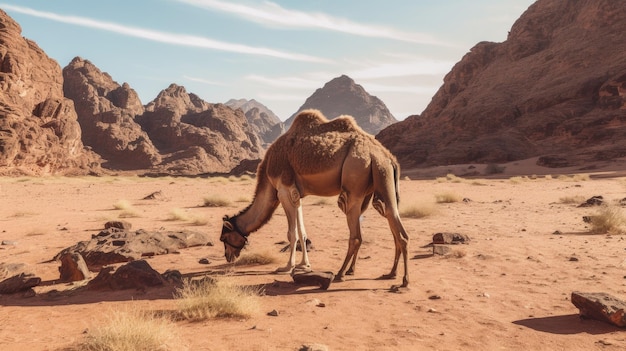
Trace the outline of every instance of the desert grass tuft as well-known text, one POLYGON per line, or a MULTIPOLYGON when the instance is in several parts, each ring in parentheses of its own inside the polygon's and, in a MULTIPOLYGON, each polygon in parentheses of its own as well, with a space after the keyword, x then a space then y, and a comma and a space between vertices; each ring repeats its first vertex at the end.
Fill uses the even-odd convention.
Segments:
POLYGON ((203 200, 203 206, 206 207, 225 207, 230 205, 231 203, 230 201, 220 196, 216 195, 212 195, 205 197, 203 200))
POLYGON ((435 213, 436 209, 433 202, 422 202, 421 203, 401 204, 400 207, 400 216, 404 218, 423 218, 431 215, 435 213))
POLYGON ((209 279, 211 280, 204 279, 197 281, 188 280, 184 282, 183 287, 177 290, 175 294, 177 306, 176 315, 181 319, 193 321, 200 321, 212 318, 250 318, 259 312, 260 308, 259 296, 261 292, 258 288, 241 286, 237 285, 230 281, 222 279, 217 280, 209 279))
POLYGON ((597 214, 591 217, 591 228, 590 232, 594 234, 623 234, 624 232, 623 226, 626 224, 626 219, 620 207, 615 205, 603 205, 598 208, 597 214))
POLYGON ((312 200, 311 204, 314 205, 322 206, 323 205, 332 205, 333 203, 333 202, 330 198, 324 197, 313 197, 312 200))
POLYGON ((127 200, 121 199, 123 200, 118 200, 117 202, 113 204, 113 208, 116 210, 129 210, 133 209, 133 207, 131 203, 127 200))
POLYGON ((245 253, 240 256, 235 263, 237 265, 262 265, 273 264, 278 262, 278 258, 272 252, 268 251, 262 252, 253 252, 245 253))
POLYGON ((153 314, 137 311, 112 311, 109 316, 106 324, 89 329, 85 337, 84 341, 69 349, 73 351, 146 351, 161 350, 170 351, 187 350, 182 344, 180 339, 174 332, 175 326, 170 320, 154 316, 153 314))
POLYGON ((437 177, 436 180, 439 183, 449 182, 454 183, 462 183, 466 181, 464 178, 460 177, 457 176, 451 173, 450 173, 443 177, 437 177))
POLYGON ((585 202, 586 200, 586 198, 584 196, 580 195, 577 195, 573 196, 565 196, 560 198, 559 201, 560 203, 565 204, 580 204, 585 202))
POLYGON ((436 194, 435 193, 435 198, 437 203, 451 203, 458 202, 462 200, 462 197, 459 195, 450 191, 446 191, 448 192, 444 192, 436 194))
POLYGON ((186 213, 183 209, 179 208, 173 208, 172 210, 171 208, 169 215, 167 219, 169 221, 189 221, 191 218, 188 213, 186 213))

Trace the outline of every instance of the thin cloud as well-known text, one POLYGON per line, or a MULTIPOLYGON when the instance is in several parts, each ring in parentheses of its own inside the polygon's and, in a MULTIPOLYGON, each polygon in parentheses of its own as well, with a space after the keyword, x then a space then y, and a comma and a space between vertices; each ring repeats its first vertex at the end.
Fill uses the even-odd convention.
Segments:
POLYGON ((413 61, 397 63, 385 63, 375 64, 368 67, 348 72, 347 75, 355 79, 370 79, 383 78, 402 77, 420 75, 438 75, 445 74, 450 71, 454 64, 453 62, 449 61, 423 60, 413 61))
POLYGON ((253 6, 217 0, 176 0, 180 2, 206 9, 220 11, 236 15, 251 21, 267 25, 294 28, 314 28, 346 33, 365 37, 382 38, 415 43, 442 46, 453 46, 427 34, 403 31, 388 27, 357 23, 343 18, 335 17, 319 12, 306 12, 287 9, 275 3, 267 1, 260 6, 253 6))
POLYGON ((207 80, 202 78, 195 77, 184 75, 183 78, 187 80, 204 84, 208 85, 223 86, 228 86, 225 84, 220 82, 207 80))
POLYGON ((122 25, 110 22, 100 21, 89 18, 72 16, 60 15, 55 13, 38 11, 33 9, 5 4, 0 4, 3 9, 41 18, 47 19, 59 22, 108 31, 127 36, 134 37, 168 44, 203 48, 221 51, 273 57, 282 59, 298 61, 325 63, 330 62, 322 58, 302 54, 286 52, 267 48, 250 46, 219 41, 204 37, 189 35, 170 33, 122 25))

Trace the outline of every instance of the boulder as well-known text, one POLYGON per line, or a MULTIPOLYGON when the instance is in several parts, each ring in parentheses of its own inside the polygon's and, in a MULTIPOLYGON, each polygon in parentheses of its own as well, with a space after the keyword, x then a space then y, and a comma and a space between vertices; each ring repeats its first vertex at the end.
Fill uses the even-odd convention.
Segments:
POLYGON ((166 280, 144 260, 136 260, 123 265, 116 269, 110 266, 102 269, 96 277, 87 284, 87 290, 114 290, 137 289, 144 290, 148 288, 161 286, 165 284, 166 280))
POLYGON ((27 291, 41 283, 41 278, 37 277, 32 274, 21 273, 0 281, 0 294, 13 294, 27 291))
POLYGON ((61 266, 59 267, 60 277, 60 281, 65 282, 69 282, 85 280, 90 278, 91 274, 81 254, 76 252, 67 252, 62 255, 58 258, 61 262, 61 266))
POLYGON ((590 318, 609 323, 619 327, 626 327, 626 302, 608 294, 604 293, 593 293, 575 292, 577 291, 571 293, 571 301, 579 310, 582 317, 590 318))

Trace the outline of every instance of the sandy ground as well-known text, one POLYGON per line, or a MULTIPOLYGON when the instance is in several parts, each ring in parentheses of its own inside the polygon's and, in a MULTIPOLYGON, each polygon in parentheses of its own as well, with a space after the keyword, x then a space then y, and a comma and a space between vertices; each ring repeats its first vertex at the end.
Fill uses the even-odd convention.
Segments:
MULTIPOLYGON (((294 285, 290 276, 273 274, 274 269, 286 263, 288 253, 279 253, 286 233, 286 219, 280 208, 268 224, 250 237, 249 252, 273 252, 279 263, 263 266, 226 266, 219 237, 222 215, 238 213, 252 198, 255 180, 223 181, 212 179, 114 177, 94 178, 0 178, 0 240, 9 244, 0 246, 0 263, 21 263, 44 280, 35 297, 0 296, 0 350, 60 350, 83 339, 86 331, 104 323, 108 312, 130 307, 153 311, 176 308, 170 292, 161 290, 83 293, 55 298, 45 292, 72 290, 72 285, 58 284, 58 262, 47 262, 60 250, 99 232, 107 220, 118 219, 121 212, 112 208, 120 200, 129 200, 139 217, 128 218, 134 229, 161 230, 199 230, 210 234, 216 246, 197 247, 147 260, 157 270, 177 269, 184 273, 228 271, 227 277, 243 285, 264 284, 275 287, 260 299, 261 312, 249 319, 213 319, 197 323, 177 322, 175 332, 188 350, 298 350, 303 345, 322 344, 330 350, 625 350, 626 336, 623 330, 599 321, 581 319, 569 296, 573 291, 604 292, 626 300, 626 235, 591 235, 581 216, 596 214, 596 208, 578 208, 562 199, 600 195, 612 202, 626 197, 626 181, 615 173, 599 173, 586 180, 561 179, 546 169, 529 172, 540 175, 537 179, 512 178, 512 174, 503 174, 496 179, 456 182, 438 180, 431 174, 413 172, 401 182, 402 205, 431 206, 432 214, 423 218, 402 220, 411 237, 409 251, 410 289, 395 294, 388 288, 397 281, 375 280, 391 268, 394 243, 384 219, 370 208, 363 217, 364 238, 356 273, 341 283, 333 283, 327 291, 294 285), (456 232, 470 236, 469 244, 452 247, 452 256, 434 256, 427 246, 436 232, 456 232), (167 220, 175 208, 208 222, 200 226, 184 221, 167 220), (232 205, 220 208, 200 207, 205 197, 214 195, 232 199, 232 205), (435 195, 447 193, 471 200, 466 202, 435 203, 435 195), (162 191, 163 199, 147 201, 141 198, 155 191, 162 191), (207 257, 212 263, 204 266, 197 261, 207 257), (278 316, 266 315, 276 309, 278 316)), ((306 226, 315 248, 309 253, 314 270, 337 272, 344 258, 348 235, 344 215, 335 205, 335 199, 306 198, 304 210, 306 226)), ((514 164, 506 172, 516 172, 514 164)))

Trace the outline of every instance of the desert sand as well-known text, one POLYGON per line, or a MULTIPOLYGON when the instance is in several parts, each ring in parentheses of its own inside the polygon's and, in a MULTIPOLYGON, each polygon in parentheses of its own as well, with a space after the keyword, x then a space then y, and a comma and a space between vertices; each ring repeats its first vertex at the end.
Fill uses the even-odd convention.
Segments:
MULTIPOLYGON (((402 206, 430 206, 432 213, 422 218, 403 218, 403 222, 410 235, 409 254, 410 288, 393 293, 389 287, 401 283, 402 265, 395 281, 375 279, 391 269, 394 241, 384 219, 371 207, 363 216, 364 239, 355 275, 331 284, 327 291, 313 286, 295 286, 290 276, 272 273, 286 262, 289 253, 280 253, 286 239, 286 219, 280 207, 267 225, 250 236, 249 252, 270 252, 277 257, 277 264, 246 266, 227 265, 219 238, 223 216, 236 214, 253 199, 255 179, 149 178, 126 176, 59 178, 0 178, 0 242, 0 264, 26 264, 25 270, 40 276, 45 283, 35 288, 36 297, 24 297, 20 294, 0 296, 0 350, 61 350, 83 339, 86 332, 101 325, 110 311, 132 307, 150 311, 174 310, 175 304, 170 291, 164 289, 87 292, 54 295, 49 291, 72 291, 78 284, 57 284, 59 263, 49 260, 61 250, 100 232, 105 221, 119 219, 121 211, 112 206, 122 199, 132 204, 137 216, 125 219, 136 229, 157 230, 194 230, 209 233, 215 246, 196 247, 146 260, 159 272, 174 268, 185 274, 222 272, 221 277, 245 285, 265 284, 270 288, 260 299, 260 313, 248 319, 212 319, 201 322, 176 322, 174 332, 180 337, 182 350, 298 350, 304 345, 323 345, 330 350, 625 350, 626 336, 623 330, 603 322, 580 318, 578 309, 569 301, 572 291, 604 292, 626 300, 626 235, 591 234, 582 216, 596 214, 597 208, 582 208, 563 199, 601 195, 611 203, 626 197, 626 180, 615 163, 609 171, 596 167, 591 170, 564 169, 557 172, 572 174, 560 178, 554 169, 535 169, 530 162, 510 164, 503 175, 449 182, 438 178, 450 171, 460 173, 468 167, 452 167, 404 173, 400 188, 402 206), (429 246, 436 232, 456 232, 470 237, 469 244, 451 246, 450 255, 433 255, 429 246), (232 200, 227 207, 202 207, 204 197, 218 196, 232 200), (168 219, 174 208, 207 223, 168 219), (454 194, 467 201, 436 203, 437 194, 454 194), (142 200, 146 195, 161 190, 163 197, 155 200, 142 200), (209 258, 210 264, 199 264, 201 258, 209 258), (571 177, 575 172, 590 176, 571 177), (275 309, 277 317, 266 314, 275 309)), ((304 198, 305 224, 314 246, 309 255, 314 270, 337 272, 344 258, 348 235, 344 215, 335 204, 335 199, 304 198)))

